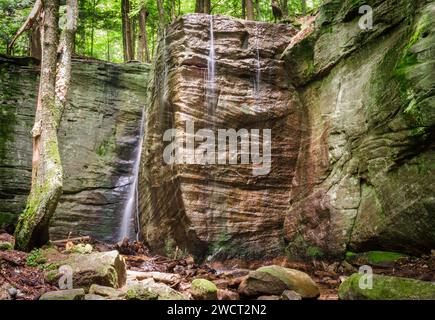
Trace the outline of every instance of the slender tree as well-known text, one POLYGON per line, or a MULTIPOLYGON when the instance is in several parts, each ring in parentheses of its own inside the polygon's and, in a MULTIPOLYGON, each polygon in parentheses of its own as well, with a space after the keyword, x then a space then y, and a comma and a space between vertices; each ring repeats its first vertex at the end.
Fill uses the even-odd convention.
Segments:
POLYGON ((141 7, 138 17, 139 27, 139 33, 138 54, 138 59, 142 62, 150 63, 150 57, 148 45, 148 40, 147 29, 146 31, 148 13, 145 7, 141 7))
POLYGON ((301 0, 301 4, 302 14, 305 16, 307 12, 307 9, 306 0, 301 0))
POLYGON ((130 14, 130 0, 121 0, 122 23, 123 46, 124 56, 124 61, 130 61, 134 59, 133 38, 132 30, 132 26, 129 14, 130 14))
POLYGON ((288 17, 289 9, 288 4, 288 0, 281 0, 280 3, 280 7, 282 11, 283 18, 288 17))
POLYGON ((34 126, 32 130, 33 139, 32 184, 25 211, 21 214, 15 231, 16 245, 18 249, 28 250, 46 243, 49 237, 48 229, 50 220, 56 208, 62 192, 63 180, 63 174, 58 143, 57 131, 63 108, 66 104, 71 74, 71 59, 76 28, 77 12, 77 0, 67 0, 67 21, 60 46, 59 44, 59 0, 43 0, 41 9, 43 16, 42 29, 42 55, 39 91, 34 126))
POLYGON ((245 0, 246 8, 246 19, 249 20, 255 20, 254 12, 254 8, 253 1, 251 0, 245 0))
POLYGON ((210 14, 211 12, 211 1, 209 0, 196 0, 195 11, 197 13, 203 13, 210 14))
POLYGON ((164 29, 165 25, 164 9, 163 6, 163 0, 157 0, 157 5, 159 21, 159 29, 162 30, 164 29))

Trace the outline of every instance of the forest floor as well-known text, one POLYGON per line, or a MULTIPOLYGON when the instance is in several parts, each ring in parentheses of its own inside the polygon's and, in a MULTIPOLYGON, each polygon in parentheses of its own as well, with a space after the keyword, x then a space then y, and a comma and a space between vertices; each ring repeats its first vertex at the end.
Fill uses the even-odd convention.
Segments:
MULTIPOLYGON (((226 297, 218 296, 218 299, 238 299, 237 289, 242 280, 250 271, 262 266, 274 264, 303 271, 310 275, 320 289, 320 300, 337 300, 339 284, 348 276, 358 271, 358 265, 353 265, 344 261, 329 262, 318 260, 303 262, 290 261, 286 259, 277 259, 269 261, 259 261, 247 262, 240 260, 231 260, 224 263, 220 262, 196 264, 191 256, 180 259, 173 259, 158 255, 152 255, 140 242, 126 242, 115 245, 110 245, 92 241, 93 251, 107 251, 116 249, 123 255, 127 266, 127 276, 133 273, 156 272, 168 275, 175 275, 178 280, 170 286, 181 292, 187 292, 193 279, 200 278, 211 280, 226 297)), ((13 250, 0 251, 0 299, 32 300, 38 299, 43 293, 59 289, 44 279, 44 270, 37 266, 29 266, 29 253, 13 250)), ((429 281, 435 281, 434 255, 419 257, 405 257, 389 265, 381 266, 373 266, 373 273, 378 274, 389 275, 429 281)), ((59 252, 65 248, 58 247, 59 252)))

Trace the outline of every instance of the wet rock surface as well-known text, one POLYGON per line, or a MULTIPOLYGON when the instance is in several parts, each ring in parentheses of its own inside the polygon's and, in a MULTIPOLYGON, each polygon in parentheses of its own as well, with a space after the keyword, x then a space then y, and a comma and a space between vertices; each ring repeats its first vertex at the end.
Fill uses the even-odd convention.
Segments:
POLYGON ((147 122, 141 169, 140 195, 142 232, 151 248, 161 253, 166 241, 172 241, 182 249, 186 248, 196 255, 210 254, 215 258, 234 257, 242 255, 249 259, 262 258, 278 255, 281 251, 280 240, 285 211, 290 200, 289 192, 296 165, 300 144, 302 108, 292 87, 288 86, 283 61, 278 58, 296 31, 289 26, 232 19, 222 16, 213 16, 215 63, 215 83, 206 82, 211 40, 210 17, 206 15, 195 14, 183 16, 168 28, 166 38, 160 42, 147 105, 147 122), (194 122, 194 131, 201 129, 272 129, 272 161, 270 173, 262 176, 252 176, 253 164, 208 165, 186 164, 166 165, 162 158, 164 148, 163 133, 171 127, 184 132, 186 119, 194 122), (216 88, 211 102, 206 91, 212 84, 216 88))
MULTIPOLYGON (((123 209, 133 163, 131 159, 139 139, 139 127, 146 94, 146 82, 149 68, 145 65, 134 63, 119 65, 97 61, 73 60, 70 99, 63 115, 59 130, 59 142, 64 174, 64 191, 53 220, 51 231, 51 238, 66 238, 70 232, 74 235, 78 233, 89 234, 100 240, 115 240, 123 209)), ((1 128, 0 153, 0 226, 16 221, 19 213, 23 210, 30 187, 32 150, 31 130, 33 125, 35 112, 39 70, 36 61, 0 57, 0 124, 1 128)))
POLYGON ((403 0, 392 3, 388 1, 367 1, 373 10, 374 21, 372 30, 365 31, 358 27, 359 15, 355 14, 360 6, 357 2, 332 0, 321 7, 313 32, 298 42, 291 43, 283 55, 291 82, 297 89, 308 123, 303 133, 299 159, 291 193, 291 202, 284 223, 284 232, 289 254, 300 257, 343 256, 346 246, 356 251, 380 250, 405 252, 411 254, 427 253, 435 246, 434 189, 434 143, 434 78, 434 4, 429 1, 418 2, 403 0))

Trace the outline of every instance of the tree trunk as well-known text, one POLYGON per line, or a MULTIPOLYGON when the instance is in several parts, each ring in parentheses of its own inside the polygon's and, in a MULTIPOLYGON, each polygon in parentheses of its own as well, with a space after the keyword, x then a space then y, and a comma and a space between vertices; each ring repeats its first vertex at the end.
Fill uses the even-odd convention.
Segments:
POLYGON ((204 0, 204 13, 209 14, 211 13, 211 1, 209 0, 204 0))
POLYGON ((251 0, 245 0, 246 6, 246 19, 249 20, 255 20, 254 14, 254 10, 253 1, 251 0))
POLYGON ((122 0, 121 2, 122 18, 122 26, 123 42, 124 60, 125 62, 133 60, 134 58, 133 46, 132 29, 131 23, 129 15, 130 11, 130 4, 129 0, 122 0))
POLYGON ((256 20, 261 21, 262 19, 261 11, 260 6, 260 0, 256 0, 256 11, 257 15, 256 20))
POLYGON ((10 55, 12 51, 14 45, 16 41, 20 36, 22 33, 32 28, 34 24, 38 21, 41 15, 41 12, 43 7, 42 0, 36 0, 36 1, 29 15, 24 23, 14 36, 10 43, 8 44, 7 49, 7 54, 10 55))
POLYGON ((59 199, 62 193, 62 178, 63 174, 58 146, 56 117, 59 113, 56 102, 55 86, 57 53, 59 41, 58 34, 59 6, 59 0, 43 0, 43 33, 41 38, 43 38, 40 82, 38 100, 34 126, 32 131, 33 139, 32 184, 25 211, 21 214, 15 231, 16 243, 17 248, 26 251, 46 243, 48 239, 48 232, 49 222, 56 208, 59 199))
POLYGON ((37 60, 41 60, 42 53, 41 42, 41 37, 40 24, 36 23, 31 30, 29 39, 30 45, 30 56, 39 59, 37 60))
POLYGON ((242 19, 246 19, 246 0, 242 0, 242 19))
POLYGON ((145 8, 141 8, 139 12, 138 21, 139 19, 139 33, 138 54, 138 59, 142 62, 149 63, 150 61, 149 51, 148 46, 148 40, 146 27, 147 25, 147 16, 148 14, 145 8))
POLYGON ((288 5, 288 0, 281 0, 281 8, 283 15, 284 19, 286 16, 287 18, 289 13, 288 10, 289 12, 288 5))
POLYGON ((96 0, 93 0, 92 8, 91 25, 91 49, 90 54, 92 58, 94 51, 94 42, 95 24, 95 14, 96 0))
POLYGON ((67 0, 66 17, 66 24, 63 33, 59 51, 60 53, 59 62, 57 68, 56 82, 55 86, 56 98, 56 106, 59 111, 56 123, 59 124, 66 105, 71 79, 71 61, 74 48, 75 36, 77 30, 78 0, 67 0))
POLYGON ((159 21, 159 27, 160 31, 163 31, 165 26, 165 21, 163 5, 163 0, 157 0, 158 11, 159 21))
POLYGON ((195 9, 195 13, 204 13, 204 0, 196 0, 195 9))
POLYGON ((302 13, 305 17, 307 11, 306 0, 301 0, 301 5, 302 13))

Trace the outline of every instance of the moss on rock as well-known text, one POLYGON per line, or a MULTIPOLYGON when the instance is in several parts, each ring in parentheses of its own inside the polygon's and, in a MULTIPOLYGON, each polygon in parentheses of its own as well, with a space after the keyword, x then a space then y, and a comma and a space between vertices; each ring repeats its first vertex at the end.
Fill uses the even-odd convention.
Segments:
POLYGON ((435 300, 435 285, 434 283, 405 278, 387 276, 377 275, 373 275, 373 284, 372 288, 362 289, 360 285, 362 274, 353 274, 340 285, 339 290, 339 298, 342 300, 435 300))
POLYGON ((192 281, 191 288, 191 292, 193 297, 198 300, 216 300, 217 298, 217 289, 216 285, 212 282, 208 280, 204 279, 196 279, 192 281))

